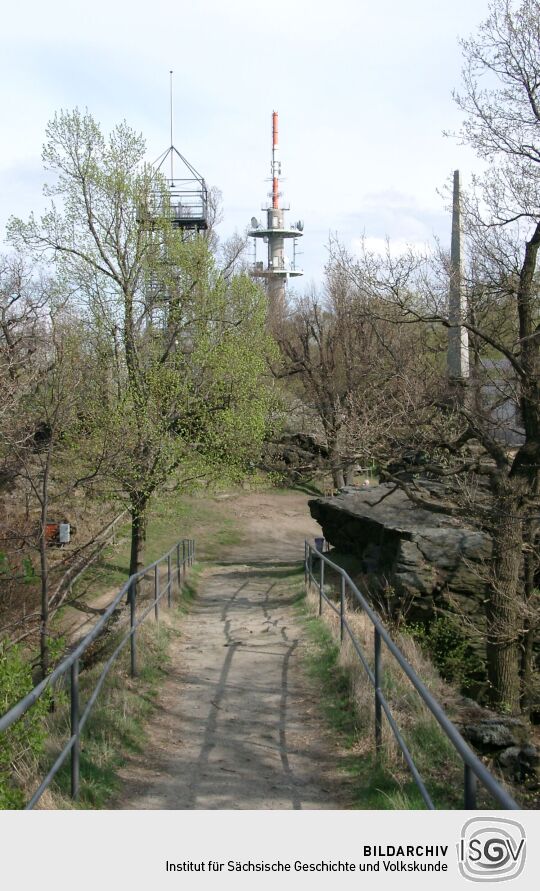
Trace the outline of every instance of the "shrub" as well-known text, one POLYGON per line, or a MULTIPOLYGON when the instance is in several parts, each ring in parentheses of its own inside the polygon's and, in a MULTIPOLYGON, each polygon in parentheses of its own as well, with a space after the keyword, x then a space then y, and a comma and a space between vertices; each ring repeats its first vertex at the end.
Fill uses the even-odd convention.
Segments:
MULTIPOLYGON (((42 718, 49 708, 50 697, 44 695, 28 712, 7 731, 0 735, 0 809, 12 809, 24 806, 24 796, 22 790, 18 787, 16 778, 19 774, 19 767, 22 759, 39 753, 43 748, 46 732, 42 718)), ((21 646, 6 646, 6 642, 0 642, 0 714, 4 714, 34 687, 31 667, 24 659, 21 646)))
POLYGON ((410 624, 406 629, 420 644, 423 649, 432 660, 444 679, 459 686, 465 694, 485 676, 485 666, 480 656, 474 649, 456 620, 449 616, 442 616, 431 621, 428 625, 410 624))

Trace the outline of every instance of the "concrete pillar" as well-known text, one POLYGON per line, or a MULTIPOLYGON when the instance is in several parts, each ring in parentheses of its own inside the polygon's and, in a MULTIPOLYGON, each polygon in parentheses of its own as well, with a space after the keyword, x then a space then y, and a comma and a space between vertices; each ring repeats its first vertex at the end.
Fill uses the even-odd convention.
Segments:
POLYGON ((459 171, 454 171, 451 252, 448 316, 451 327, 448 330, 448 342, 447 365, 449 381, 466 382, 469 376, 469 360, 468 333, 461 323, 466 313, 466 298, 463 283, 463 266, 460 203, 460 184, 459 171))
MULTIPOLYGON (((278 230, 275 234, 268 235, 268 270, 284 270, 284 237, 276 233, 284 228, 284 219, 283 208, 269 208, 267 212, 267 224, 269 230, 278 230)), ((268 296, 271 309, 283 309, 285 304, 285 276, 281 274, 268 276, 268 296)))

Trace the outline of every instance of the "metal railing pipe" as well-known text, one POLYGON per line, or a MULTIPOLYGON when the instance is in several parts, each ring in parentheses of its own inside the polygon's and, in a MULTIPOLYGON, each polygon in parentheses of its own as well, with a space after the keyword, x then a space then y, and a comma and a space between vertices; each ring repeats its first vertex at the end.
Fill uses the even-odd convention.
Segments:
POLYGON ((465 809, 476 809, 477 805, 477 779, 471 768, 468 764, 464 764, 464 805, 465 809))
POLYGON ((177 574, 180 570, 179 556, 181 543, 185 552, 186 544, 185 540, 176 544, 164 555, 143 569, 129 577, 96 624, 67 657, 44 679, 0 718, 0 733, 5 732, 22 717, 39 699, 49 689, 70 672, 70 737, 49 771, 28 803, 26 809, 33 808, 69 755, 71 755, 71 791, 74 798, 79 795, 80 773, 80 736, 99 693, 111 667, 129 640, 131 649, 130 658, 130 669, 133 677, 137 671, 137 629, 153 608, 158 618, 159 603, 166 592, 170 598, 172 578, 172 556, 176 550, 177 560, 177 574), (86 651, 101 633, 127 593, 129 609, 128 629, 107 661, 82 713, 80 713, 79 692, 79 671, 80 661, 86 651), (154 599, 137 621, 137 582, 152 570, 154 571, 154 599), (167 561, 168 586, 160 590, 159 576, 160 564, 167 561))
POLYGON ((346 580, 342 575, 341 579, 340 596, 340 642, 343 643, 344 637, 344 623, 345 619, 346 599, 346 580))
POLYGON ((381 689, 381 639, 379 630, 376 626, 374 634, 374 672, 375 712, 375 743, 377 754, 380 754, 382 746, 382 715, 381 698, 382 694, 381 689))
POLYGON ((71 665, 70 704, 70 721, 71 737, 75 740, 71 750, 71 797, 77 800, 79 793, 80 763, 79 711, 79 660, 77 660, 71 665))
POLYGON ((130 672, 132 677, 135 677, 137 673, 137 652, 136 629, 136 606, 137 586, 135 582, 132 582, 129 589, 130 619, 130 672))
MULTIPOLYGON (((492 796, 506 809, 520 809, 512 797, 496 780, 472 750, 436 700, 407 661, 383 624, 380 618, 367 601, 345 570, 307 542, 308 562, 315 553, 321 562, 321 579, 324 575, 324 563, 346 580, 351 592, 374 627, 376 654, 380 651, 381 642, 383 642, 447 737, 463 762, 469 769, 464 780, 466 801, 473 801, 473 785, 478 779, 492 796)), ((385 710, 385 701, 380 690, 380 665, 375 664, 375 673, 371 672, 359 645, 348 623, 344 622, 345 627, 356 651, 360 658, 371 682, 379 692, 375 697, 376 710, 375 715, 377 724, 377 708, 385 710)), ((321 611, 322 591, 320 587, 319 594, 319 615, 321 611)))

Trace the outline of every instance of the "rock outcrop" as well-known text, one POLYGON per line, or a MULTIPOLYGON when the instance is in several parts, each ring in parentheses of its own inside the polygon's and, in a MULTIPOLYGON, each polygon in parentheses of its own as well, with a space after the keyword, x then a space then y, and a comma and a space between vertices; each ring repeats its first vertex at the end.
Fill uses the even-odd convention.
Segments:
POLYGON ((311 514, 321 525, 325 539, 340 550, 354 554, 360 560, 362 571, 392 587, 397 596, 411 600, 413 618, 415 613, 424 619, 442 601, 466 614, 481 612, 481 603, 486 591, 484 566, 491 553, 490 537, 480 530, 449 517, 416 507, 399 488, 387 483, 365 489, 349 489, 334 497, 314 499, 309 502, 311 514))

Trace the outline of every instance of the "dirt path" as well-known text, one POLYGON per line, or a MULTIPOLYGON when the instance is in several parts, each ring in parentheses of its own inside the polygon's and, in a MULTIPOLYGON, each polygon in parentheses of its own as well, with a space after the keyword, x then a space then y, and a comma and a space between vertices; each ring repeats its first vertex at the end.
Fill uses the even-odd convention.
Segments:
POLYGON ((122 770, 123 790, 115 806, 119 808, 214 809, 343 808, 348 795, 336 767, 336 748, 319 717, 315 691, 302 667, 302 627, 293 606, 294 595, 284 578, 301 559, 304 537, 317 533, 319 527, 310 520, 303 495, 247 495, 234 502, 234 509, 245 525, 248 539, 239 547, 231 549, 222 565, 205 570, 196 605, 183 622, 182 636, 174 647, 172 666, 160 693, 159 707, 150 727, 150 742, 145 755, 129 761, 122 770))

